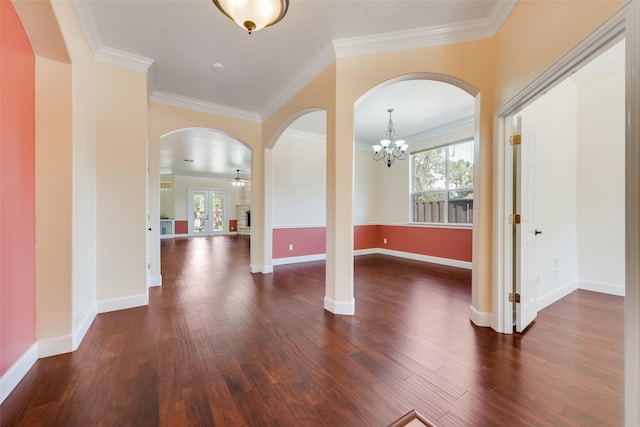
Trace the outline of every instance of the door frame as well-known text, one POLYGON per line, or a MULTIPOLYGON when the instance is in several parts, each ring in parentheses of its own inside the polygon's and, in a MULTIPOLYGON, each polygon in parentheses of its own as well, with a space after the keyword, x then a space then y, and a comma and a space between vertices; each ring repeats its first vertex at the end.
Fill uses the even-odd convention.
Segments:
POLYGON ((229 199, 227 190, 214 188, 194 187, 189 187, 187 193, 187 204, 188 226, 187 234, 189 237, 210 236, 228 234, 228 230, 229 206, 228 208, 229 199), (208 192, 207 202, 210 202, 209 197, 211 193, 218 193, 223 194, 224 199, 223 214, 223 230, 218 232, 213 231, 200 233, 196 233, 192 232, 193 226, 193 212, 192 197, 194 192, 208 192))
POLYGON ((550 89, 620 40, 625 38, 625 91, 626 95, 625 146, 625 355, 625 426, 636 426, 640 420, 640 336, 640 267, 640 195, 640 120, 640 56, 637 52, 640 47, 640 5, 638 1, 631 1, 622 6, 620 10, 579 44, 523 89, 513 98, 497 110, 494 116, 494 189, 493 248, 494 271, 492 328, 501 333, 512 333, 512 314, 508 296, 511 289, 513 247, 509 215, 513 200, 513 162, 507 136, 506 120, 540 97, 550 89))

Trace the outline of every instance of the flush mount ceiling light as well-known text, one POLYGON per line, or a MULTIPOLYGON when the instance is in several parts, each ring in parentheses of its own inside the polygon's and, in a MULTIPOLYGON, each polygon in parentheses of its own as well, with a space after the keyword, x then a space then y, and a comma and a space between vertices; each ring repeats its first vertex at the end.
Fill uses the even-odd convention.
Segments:
POLYGON ((233 187, 234 186, 240 187, 245 186, 245 180, 241 179, 239 175, 239 169, 237 169, 237 175, 232 183, 233 187))
POLYGON ((395 109, 391 108, 387 110, 389 114, 389 119, 386 131, 385 132, 386 138, 381 140, 379 144, 373 146, 374 154, 373 156, 374 160, 384 160, 389 168, 395 159, 403 160, 407 158, 406 153, 408 146, 405 142, 405 140, 395 139, 396 132, 394 128, 391 115, 394 110, 395 109))
POLYGON ((249 34, 279 22, 285 15, 288 8, 289 0, 212 0, 218 9, 241 27, 247 29, 249 34))

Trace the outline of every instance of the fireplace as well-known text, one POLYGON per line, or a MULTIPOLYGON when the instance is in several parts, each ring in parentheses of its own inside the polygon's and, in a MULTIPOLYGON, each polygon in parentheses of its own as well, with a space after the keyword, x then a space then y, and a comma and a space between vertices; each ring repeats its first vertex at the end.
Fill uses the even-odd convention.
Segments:
POLYGON ((237 205, 236 208, 237 228, 238 234, 243 234, 247 235, 251 234, 251 207, 250 203, 245 205, 237 205))

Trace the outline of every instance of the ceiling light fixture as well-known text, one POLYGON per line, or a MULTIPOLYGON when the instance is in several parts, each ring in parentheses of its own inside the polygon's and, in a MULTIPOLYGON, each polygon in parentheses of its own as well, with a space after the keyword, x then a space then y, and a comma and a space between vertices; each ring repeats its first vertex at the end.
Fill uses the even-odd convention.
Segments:
POLYGON ((396 140, 395 137, 396 132, 393 126, 391 115, 394 110, 395 109, 391 108, 387 110, 389 113, 389 119, 387 128, 385 132, 386 138, 381 140, 380 143, 373 146, 374 154, 373 156, 374 160, 384 160, 387 166, 390 167, 395 159, 403 160, 407 158, 406 153, 408 146, 404 140, 396 140))
POLYGON ((237 169, 237 175, 232 183, 233 187, 234 186, 240 187, 245 186, 245 181, 239 177, 239 169, 237 169))
POLYGON ((279 22, 285 16, 289 4, 289 0, 212 0, 218 9, 241 27, 246 29, 249 34, 279 22))

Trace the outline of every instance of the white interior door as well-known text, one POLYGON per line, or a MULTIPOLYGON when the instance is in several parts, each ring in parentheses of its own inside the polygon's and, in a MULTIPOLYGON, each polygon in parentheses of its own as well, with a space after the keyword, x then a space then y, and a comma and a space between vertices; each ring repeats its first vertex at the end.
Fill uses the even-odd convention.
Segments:
POLYGON ((189 235, 210 235, 225 233, 226 215, 226 194, 224 191, 201 189, 189 189, 189 235))
POLYGON ((515 144, 515 213, 520 215, 520 223, 515 226, 515 270, 516 292, 519 297, 520 302, 515 304, 515 326, 517 332, 523 332, 537 316, 537 297, 535 251, 535 239, 540 232, 536 229, 535 202, 536 166, 535 168, 536 133, 522 121, 522 116, 517 116, 515 126, 515 134, 521 135, 520 144, 515 144))

